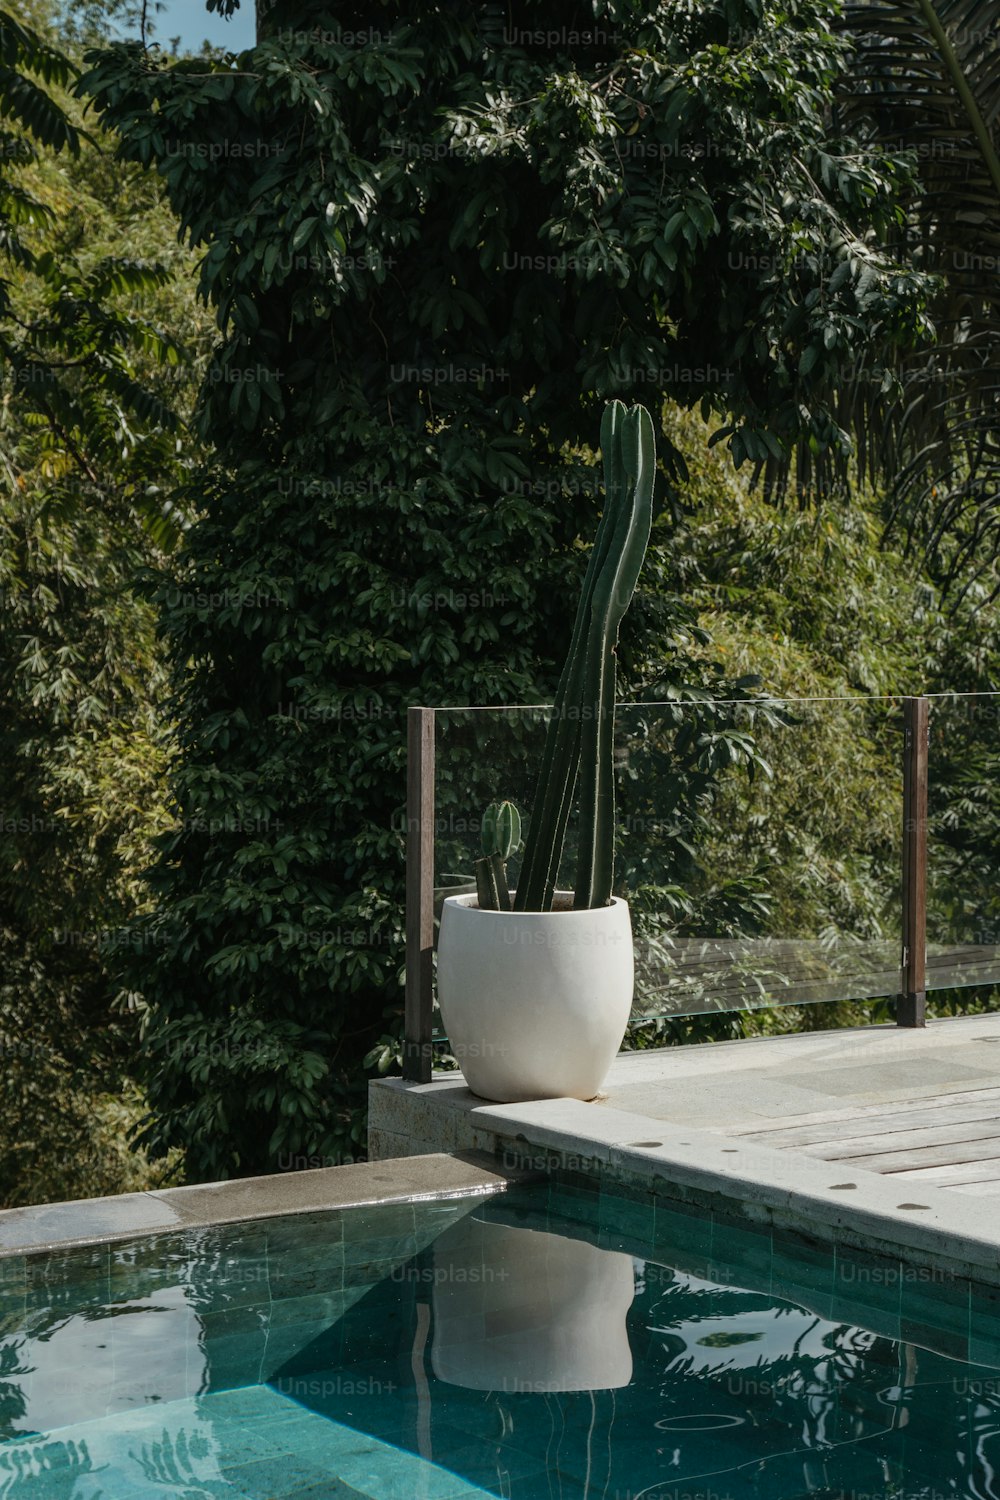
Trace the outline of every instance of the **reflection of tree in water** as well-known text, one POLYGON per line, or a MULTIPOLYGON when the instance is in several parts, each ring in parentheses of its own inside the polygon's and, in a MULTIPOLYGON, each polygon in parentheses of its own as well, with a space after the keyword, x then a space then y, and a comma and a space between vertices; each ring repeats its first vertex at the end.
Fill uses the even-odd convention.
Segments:
POLYGON ((0 1340, 0 1438, 11 1432, 13 1423, 25 1417, 26 1403, 22 1380, 32 1372, 28 1357, 28 1339, 19 1335, 0 1340))
MULTIPOLYGON (((39 1476, 45 1476, 44 1500, 56 1500, 57 1495, 73 1500, 77 1493, 77 1480, 99 1474, 85 1441, 48 1439, 28 1445, 0 1445, 0 1495, 29 1497, 38 1492, 39 1476)), ((88 1493, 96 1498, 101 1495, 101 1489, 91 1489, 88 1493)))
MULTIPOLYGON (((124 1448, 109 1470, 107 1460, 95 1463, 86 1442, 49 1439, 31 1443, 0 1445, 0 1495, 29 1499, 36 1494, 44 1494, 47 1500, 105 1500, 118 1492, 124 1470, 124 1448), (91 1484, 80 1487, 79 1480, 90 1478, 91 1484)), ((204 1432, 163 1429, 158 1439, 137 1438, 135 1446, 128 1446, 128 1459, 150 1484, 162 1486, 164 1496, 179 1500, 233 1500, 233 1486, 219 1475, 213 1448, 204 1432), (213 1461, 214 1476, 204 1477, 205 1461, 213 1461)))
MULTIPOLYGON (((836 1325, 791 1304, 775 1306, 770 1298, 666 1272, 674 1277, 644 1300, 641 1319, 663 1414, 656 1423, 675 1439, 670 1485, 722 1479, 738 1472, 747 1494, 782 1495, 784 1500, 865 1493, 903 1500, 951 1496, 1000 1500, 1000 1370, 965 1365, 934 1352, 847 1325, 836 1325), (685 1415, 701 1411, 704 1431, 685 1430, 685 1415)), ((643 1493, 643 1500, 669 1500, 662 1478, 643 1493)))
POLYGON ((244 1285, 248 1272, 263 1253, 263 1234, 258 1230, 241 1225, 194 1228, 148 1238, 143 1242, 115 1248, 118 1287, 126 1289, 129 1300, 138 1301, 170 1288, 183 1288, 189 1305, 196 1311, 219 1311, 238 1301, 237 1290, 244 1285), (231 1281, 232 1291, 226 1292, 231 1281))
POLYGON ((233 1486, 223 1478, 205 1478, 197 1470, 214 1456, 214 1449, 204 1432, 194 1431, 189 1434, 182 1428, 170 1433, 165 1427, 157 1440, 144 1442, 139 1448, 130 1450, 130 1457, 150 1483, 165 1486, 165 1492, 179 1500, 207 1500, 208 1496, 233 1497, 233 1486))
MULTIPOLYGON (((453 1470, 514 1500, 539 1500, 536 1480, 523 1474, 526 1458, 552 1479, 552 1500, 680 1500, 685 1494, 767 1500, 852 1495, 907 1500, 1000 1500, 990 1461, 1000 1460, 1000 1371, 972 1367, 857 1326, 864 1314, 842 1304, 838 1321, 763 1294, 720 1285, 642 1259, 626 1327, 635 1371, 631 1382, 615 1389, 493 1388, 443 1380, 425 1363, 437 1331, 429 1281, 408 1275, 373 1286, 339 1321, 340 1343, 318 1338, 271 1378, 280 1391, 284 1379, 309 1375, 313 1387, 297 1396, 301 1405, 361 1431, 377 1415, 377 1435, 453 1470), (345 1371, 362 1372, 384 1393, 376 1400, 360 1401, 335 1378, 345 1371), (416 1350, 417 1302, 426 1303, 424 1333, 416 1350), (467 1434, 468 1447, 456 1452, 456 1432, 467 1434)), ((497 1365, 508 1332, 514 1346, 524 1327, 516 1297, 491 1304, 484 1267, 474 1255, 467 1283, 482 1288, 492 1318, 485 1364, 497 1365)), ((476 1211, 499 1227, 536 1227, 560 1238, 552 1218, 517 1201, 515 1192, 476 1211)), ((441 1269, 417 1255, 409 1270, 441 1269)), ((526 1314, 537 1289, 527 1288, 526 1314)), ((511 1379, 523 1378, 515 1361, 511 1379)))
MULTIPOLYGON (((112 1249, 111 1297, 109 1301, 107 1264, 98 1264, 91 1249, 66 1252, 55 1259, 40 1257, 36 1266, 29 1260, 29 1284, 37 1294, 22 1312, 17 1333, 0 1339, 0 1439, 25 1437, 35 1430, 52 1426, 53 1410, 45 1400, 32 1412, 31 1378, 39 1382, 35 1392, 45 1397, 43 1370, 59 1364, 90 1370, 91 1381, 108 1379, 110 1368, 93 1369, 94 1351, 110 1350, 117 1333, 150 1332, 150 1347, 181 1347, 179 1340, 199 1338, 199 1314, 246 1306, 250 1300, 267 1305, 263 1233, 258 1227, 238 1225, 179 1231, 115 1245, 112 1249)), ((126 1362, 137 1383, 121 1403, 127 1407, 139 1389, 148 1401, 170 1400, 177 1392, 173 1372, 154 1359, 143 1364, 141 1339, 125 1339, 126 1362)), ((195 1353, 188 1348, 188 1365, 195 1353)))
MULTIPOLYGON (((834 1500, 847 1494, 903 1500, 1000 1500, 1000 1370, 972 1366, 754 1292, 719 1285, 646 1261, 639 1261, 635 1299, 626 1322, 635 1371, 631 1384, 606 1391, 481 1391, 427 1379, 424 1397, 434 1460, 450 1467, 455 1460, 455 1432, 468 1433, 468 1465, 478 1475, 495 1473, 497 1492, 515 1499, 534 1490, 518 1469, 529 1453, 554 1479, 553 1495, 572 1500, 629 1495, 635 1500, 678 1500, 685 1494, 730 1494, 734 1500, 834 1500)), ((300 1405, 364 1430, 370 1415, 379 1417, 378 1434, 391 1408, 398 1413, 399 1429, 391 1440, 420 1452, 413 1373, 414 1301, 430 1298, 426 1282, 408 1278, 382 1281, 338 1322, 335 1342, 318 1328, 314 1346, 295 1356, 295 1373, 362 1371, 382 1395, 359 1403, 349 1386, 333 1381, 330 1395, 300 1398, 300 1405)), ((131 1265, 118 1260, 116 1291, 133 1305, 78 1307, 79 1292, 54 1288, 53 1307, 30 1314, 26 1332, 45 1343, 71 1322, 147 1313, 166 1289, 184 1284, 189 1305, 201 1313, 256 1301, 254 1242, 227 1231, 149 1241, 131 1265)), ((211 1445, 198 1425, 128 1438, 131 1461, 148 1481, 181 1500, 227 1495, 224 1480, 198 1477, 212 1462, 211 1445)), ((99 1494, 84 1484, 75 1492, 72 1478, 96 1473, 86 1447, 43 1439, 39 1446, 0 1445, 0 1493, 29 1493, 37 1463, 65 1475, 65 1499, 99 1494)), ((7 1431, 32 1417, 21 1385, 32 1364, 30 1339, 23 1333, 0 1342, 0 1415, 7 1431)), ((517 1208, 514 1194, 481 1210, 503 1223, 517 1208)), ((553 1231, 552 1220, 525 1210, 515 1221, 553 1231)))

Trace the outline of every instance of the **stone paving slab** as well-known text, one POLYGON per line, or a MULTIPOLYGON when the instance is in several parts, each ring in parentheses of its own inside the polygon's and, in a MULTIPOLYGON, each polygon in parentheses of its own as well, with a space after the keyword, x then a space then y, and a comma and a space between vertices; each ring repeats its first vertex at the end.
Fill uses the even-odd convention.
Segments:
POLYGON ((315 1213, 370 1204, 483 1194, 503 1190, 512 1176, 489 1160, 438 1154, 410 1154, 404 1160, 357 1164, 124 1195, 0 1210, 0 1257, 176 1229, 248 1221, 302 1213, 315 1213))

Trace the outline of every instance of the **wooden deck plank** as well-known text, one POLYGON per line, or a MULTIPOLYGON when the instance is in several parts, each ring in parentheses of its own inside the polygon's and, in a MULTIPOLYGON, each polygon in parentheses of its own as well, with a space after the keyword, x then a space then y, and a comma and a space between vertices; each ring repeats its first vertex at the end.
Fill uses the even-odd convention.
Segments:
POLYGON ((939 1166, 914 1168, 892 1174, 900 1180, 919 1182, 925 1182, 929 1185, 948 1187, 991 1181, 1000 1181, 1000 1161, 987 1160, 982 1162, 962 1163, 939 1166))
POLYGON ((985 1115, 992 1108, 1000 1118, 1000 1086, 958 1091, 947 1095, 936 1094, 923 1098, 859 1105, 795 1116, 792 1120, 763 1126, 758 1122, 734 1128, 726 1133, 746 1139, 759 1139, 761 1144, 784 1145, 811 1145, 810 1135, 818 1142, 831 1137, 823 1129, 831 1125, 849 1125, 855 1121, 867 1128, 867 1123, 924 1113, 930 1115, 943 1114, 949 1119, 963 1118, 955 1113, 959 1110, 970 1110, 969 1118, 985 1115))
POLYGON ((839 1160, 849 1156, 853 1159, 900 1149, 916 1149, 922 1146, 978 1141, 988 1139, 1000 1139, 1000 1121, 994 1113, 985 1119, 945 1124, 941 1120, 932 1125, 880 1131, 874 1128, 861 1136, 843 1136, 838 1140, 813 1143, 800 1147, 808 1154, 821 1159, 839 1160))
POLYGON ((916 1166, 930 1166, 975 1161, 1000 1160, 1000 1126, 992 1139, 935 1145, 929 1144, 909 1150, 901 1149, 871 1156, 854 1156, 847 1154, 835 1159, 844 1164, 854 1163, 866 1170, 894 1173, 916 1166))

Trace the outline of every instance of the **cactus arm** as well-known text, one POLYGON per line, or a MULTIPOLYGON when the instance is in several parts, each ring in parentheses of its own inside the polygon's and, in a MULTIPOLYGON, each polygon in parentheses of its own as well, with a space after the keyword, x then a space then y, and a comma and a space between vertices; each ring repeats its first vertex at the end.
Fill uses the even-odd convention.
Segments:
POLYGON ((475 860, 475 868, 478 903, 480 909, 510 911, 511 907, 505 865, 502 857, 498 853, 475 860))
POLYGON ((580 756, 581 720, 573 711, 580 705, 585 665, 583 650, 589 627, 591 604, 596 583, 610 549, 622 489, 617 479, 618 434, 625 407, 617 401, 606 406, 601 427, 601 446, 605 464, 606 502, 584 580, 567 659, 559 683, 546 741, 515 899, 517 911, 550 911, 561 852, 573 799, 580 756), (616 483, 607 482, 614 471, 616 483))
POLYGON ((597 583, 593 597, 587 655, 588 673, 585 699, 591 710, 582 727, 581 750, 580 838, 573 906, 582 909, 606 905, 611 897, 614 861, 615 807, 613 748, 616 678, 616 649, 620 624, 633 595, 648 544, 652 520, 652 499, 655 470, 655 443, 651 418, 641 406, 627 413, 620 428, 620 459, 630 494, 621 512, 613 549, 597 583))
POLYGON ((599 681, 593 698, 595 718, 585 726, 581 746, 580 838, 576 876, 574 883, 574 909, 587 909, 608 904, 613 873, 613 861, 609 863, 606 852, 607 829, 610 825, 613 855, 614 820, 613 743, 614 719, 613 703, 616 683, 615 660, 613 656, 598 665, 599 681))
POLYGON ((481 838, 482 854, 487 857, 495 853, 505 860, 519 848, 521 840, 521 821, 519 811, 514 803, 507 800, 488 805, 483 815, 481 838))
POLYGON ((520 846, 520 815, 515 805, 508 800, 499 805, 496 822, 495 843, 496 851, 504 861, 520 846))

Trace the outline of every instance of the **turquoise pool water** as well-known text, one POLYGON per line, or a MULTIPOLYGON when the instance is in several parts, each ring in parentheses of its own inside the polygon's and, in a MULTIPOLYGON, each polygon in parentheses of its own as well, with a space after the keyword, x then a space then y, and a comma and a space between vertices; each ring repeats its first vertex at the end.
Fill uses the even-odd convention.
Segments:
POLYGON ((0 1259, 0 1497, 4 1500, 149 1500, 242 1497, 246 1500, 468 1500, 485 1495, 521 1500, 835 1500, 1000 1500, 1000 1298, 954 1279, 726 1218, 552 1183, 518 1188, 496 1197, 373 1207, 167 1235, 52 1256, 0 1259))

